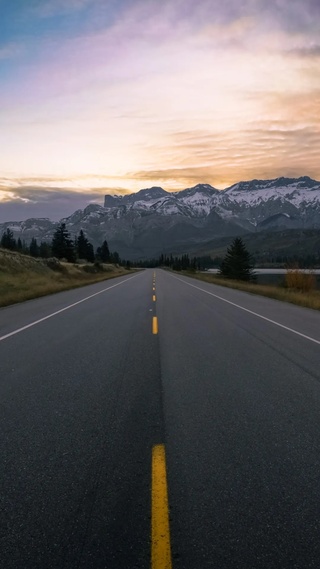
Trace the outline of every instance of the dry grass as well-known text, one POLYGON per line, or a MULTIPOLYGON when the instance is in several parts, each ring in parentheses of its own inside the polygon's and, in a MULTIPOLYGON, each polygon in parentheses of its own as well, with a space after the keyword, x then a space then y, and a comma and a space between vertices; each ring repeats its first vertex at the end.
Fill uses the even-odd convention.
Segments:
POLYGON ((46 260, 36 259, 17 253, 0 249, 0 307, 62 291, 87 285, 123 275, 128 274, 128 270, 111 265, 102 265, 99 272, 92 272, 94 269, 93 265, 80 265, 56 262, 56 270, 53 270, 47 266, 46 260))
POLYGON ((306 291, 286 288, 279 286, 266 285, 223 279, 216 275, 197 273, 184 273, 189 276, 196 279, 218 285, 240 290, 254 294, 260 295, 286 302, 313 309, 320 310, 320 291, 314 290, 310 290, 306 291))

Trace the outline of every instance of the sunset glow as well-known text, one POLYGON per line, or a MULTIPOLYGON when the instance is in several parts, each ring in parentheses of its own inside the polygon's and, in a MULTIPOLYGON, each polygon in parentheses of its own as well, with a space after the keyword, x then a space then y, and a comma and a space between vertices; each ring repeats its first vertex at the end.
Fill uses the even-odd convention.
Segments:
POLYGON ((36 0, 32 2, 5 2, 1 9, 4 13, 0 20, 0 143, 0 202, 27 199, 37 201, 37 191, 50 190, 83 192, 97 200, 100 194, 122 190, 132 191, 159 184, 171 192, 205 181, 220 189, 244 179, 307 175, 320 180, 320 45, 319 41, 320 7, 318 0, 250 0, 221 2, 217 0, 120 0, 36 0))

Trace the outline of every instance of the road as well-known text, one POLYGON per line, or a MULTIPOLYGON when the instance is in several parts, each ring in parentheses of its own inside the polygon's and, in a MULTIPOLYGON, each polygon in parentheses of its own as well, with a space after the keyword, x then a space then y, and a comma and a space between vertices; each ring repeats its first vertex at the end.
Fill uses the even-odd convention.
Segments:
POLYGON ((204 569, 316 568, 320 567, 320 313, 158 270, 146 271, 12 306, 0 310, 0 510, 0 566, 9 569, 103 569, 204 569))

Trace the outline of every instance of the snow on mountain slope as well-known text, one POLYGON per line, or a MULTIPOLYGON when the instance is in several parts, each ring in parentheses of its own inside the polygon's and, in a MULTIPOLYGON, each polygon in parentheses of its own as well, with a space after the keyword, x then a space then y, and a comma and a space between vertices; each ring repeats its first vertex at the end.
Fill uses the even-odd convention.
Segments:
POLYGON ((179 200, 186 204, 193 210, 194 214, 201 217, 204 216, 204 217, 209 215, 213 208, 218 202, 220 191, 207 184, 199 184, 191 188, 188 188, 176 194, 179 200))
POLYGON ((303 203, 313 203, 320 202, 320 183, 313 180, 307 177, 296 179, 279 178, 275 180, 255 180, 248 182, 240 182, 223 191, 221 196, 223 201, 226 196, 230 202, 234 202, 238 204, 245 203, 251 206, 258 205, 269 200, 274 200, 279 199, 283 201, 289 201, 297 207, 303 203))
POLYGON ((139 192, 125 196, 121 196, 121 204, 116 196, 107 195, 105 198, 105 207, 112 208, 121 205, 125 205, 129 208, 136 210, 155 212, 164 215, 185 215, 193 217, 204 217, 208 216, 216 201, 215 197, 219 196, 220 192, 208 184, 198 184, 197 186, 178 192, 171 193, 166 191, 159 187, 141 190, 139 192))
POLYGON ((280 214, 279 223, 287 224, 285 217, 292 220, 293 226, 314 227, 320 226, 320 183, 306 176, 296 179, 282 177, 271 180, 256 180, 240 182, 224 190, 220 191, 208 184, 200 184, 179 192, 170 193, 158 187, 142 190, 137 193, 121 197, 121 202, 115 197, 106 196, 105 205, 109 208, 117 208, 121 205, 126 205, 126 212, 133 209, 137 215, 154 214, 168 216, 172 215, 205 220, 213 210, 225 221, 238 223, 242 228, 253 230, 270 217, 280 214))
POLYGON ((254 180, 246 182, 240 182, 221 192, 216 210, 224 219, 237 220, 243 226, 249 222, 255 227, 262 230, 275 215, 280 215, 277 222, 280 227, 290 227, 313 228, 320 227, 320 183, 306 176, 297 179, 285 178, 281 177, 274 180, 254 180))
POLYGON ((255 180, 238 183, 224 190, 219 191, 208 184, 200 184, 179 192, 170 193, 158 187, 142 190, 138 193, 125 196, 106 196, 105 207, 118 207, 120 203, 136 210, 155 210, 166 215, 170 213, 169 202, 172 208, 172 214, 178 214, 205 217, 215 208, 225 217, 233 216, 233 205, 240 207, 255 207, 265 203, 278 200, 283 203, 289 203, 298 208, 302 205, 311 204, 315 206, 320 206, 320 183, 308 177, 302 177, 297 179, 283 178, 272 180, 255 180), (187 210, 178 206, 188 206, 187 210))

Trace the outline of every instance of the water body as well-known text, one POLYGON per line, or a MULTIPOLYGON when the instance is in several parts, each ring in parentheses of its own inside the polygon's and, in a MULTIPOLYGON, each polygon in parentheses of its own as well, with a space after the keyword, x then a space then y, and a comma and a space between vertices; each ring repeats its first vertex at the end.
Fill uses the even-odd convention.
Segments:
MULTIPOLYGON (((286 274, 287 270, 283 268, 253 268, 257 278, 256 281, 259 284, 273 285, 280 286, 284 284, 284 275, 286 274)), ((310 270, 307 269, 303 270, 305 273, 311 272, 316 275, 317 287, 320 291, 320 269, 310 270)), ((213 274, 217 274, 219 271, 219 269, 210 269, 206 272, 213 274)))
MULTIPOLYGON (((282 275, 286 274, 287 270, 288 269, 280 268, 254 268, 254 272, 258 275, 260 274, 265 275, 282 275)), ((313 274, 320 275, 320 269, 311 270, 307 269, 303 270, 302 268, 303 272, 309 273, 307 272, 312 272, 313 274)), ((215 274, 219 273, 219 269, 207 269, 209 270, 207 272, 215 274)))

